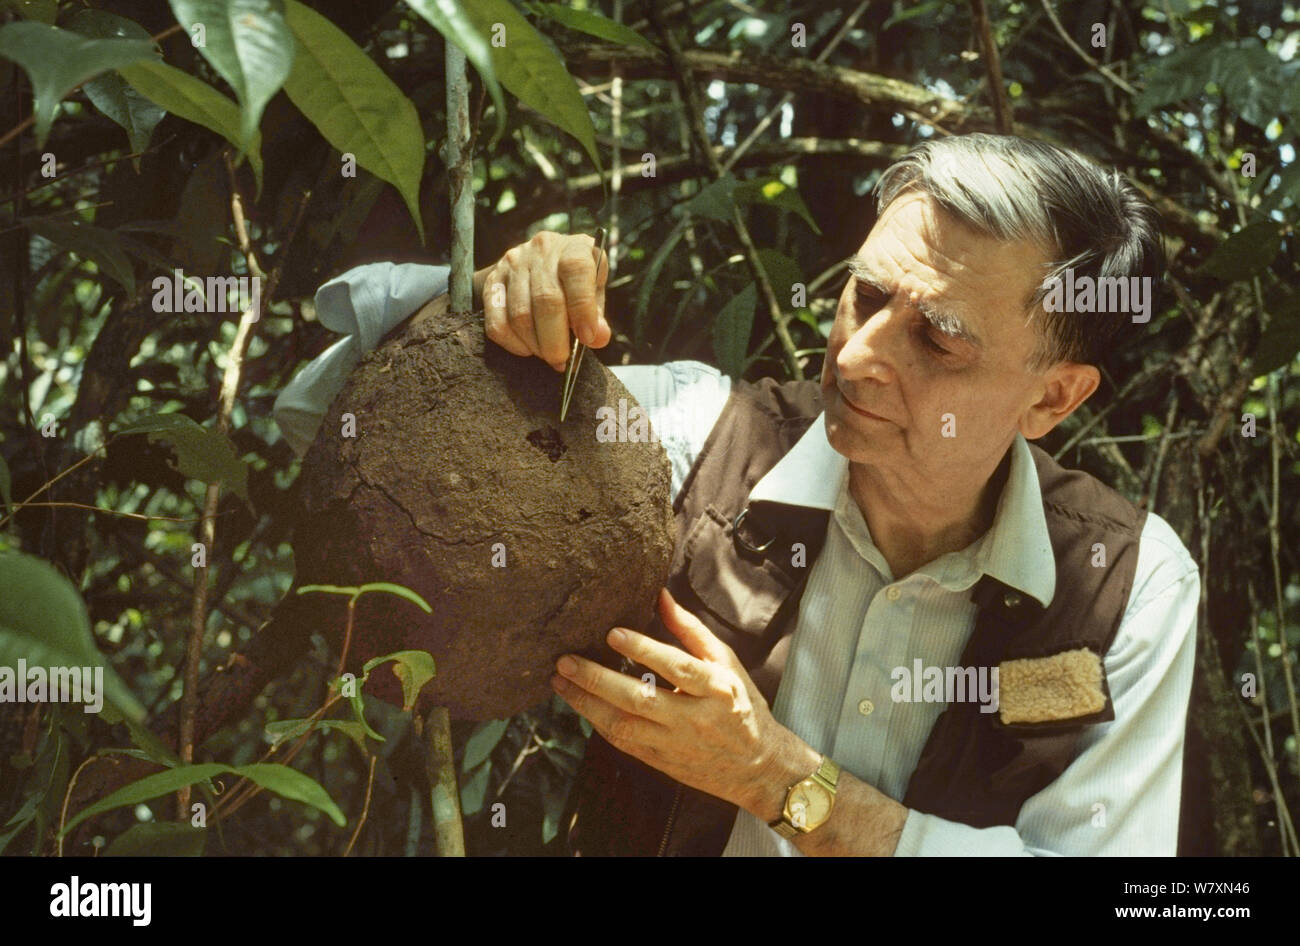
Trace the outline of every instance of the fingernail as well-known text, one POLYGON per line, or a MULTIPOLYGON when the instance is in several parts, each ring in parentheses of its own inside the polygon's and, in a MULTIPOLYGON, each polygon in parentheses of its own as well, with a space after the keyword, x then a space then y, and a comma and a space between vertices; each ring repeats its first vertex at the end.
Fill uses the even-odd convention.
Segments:
POLYGON ((578 329, 578 332, 580 339, 584 345, 590 346, 593 340, 593 334, 591 330, 588 326, 584 325, 578 329))
POLYGON ((557 666, 559 671, 566 676, 571 676, 577 672, 577 664, 570 657, 566 656, 559 659, 557 666))
POLYGON ((628 640, 627 635, 623 629, 619 628, 615 628, 610 631, 608 638, 609 642, 613 645, 623 644, 628 640))

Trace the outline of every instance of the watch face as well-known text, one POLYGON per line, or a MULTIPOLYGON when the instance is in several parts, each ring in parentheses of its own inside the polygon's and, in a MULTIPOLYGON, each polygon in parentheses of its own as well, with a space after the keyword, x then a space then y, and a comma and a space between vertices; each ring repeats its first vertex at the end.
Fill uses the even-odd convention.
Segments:
POLYGON ((811 829, 820 825, 829 815, 831 804, 831 797, 824 787, 811 779, 806 779, 795 787, 791 793, 788 804, 790 821, 797 827, 811 829))

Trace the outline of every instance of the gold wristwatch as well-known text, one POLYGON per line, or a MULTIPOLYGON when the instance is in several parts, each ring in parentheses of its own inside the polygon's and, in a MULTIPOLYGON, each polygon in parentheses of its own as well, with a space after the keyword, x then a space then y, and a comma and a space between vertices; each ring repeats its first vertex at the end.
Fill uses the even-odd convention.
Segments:
POLYGON ((790 787, 787 791, 782 817, 768 824, 783 838, 790 839, 800 832, 807 833, 821 826, 829 817, 835 801, 839 766, 827 756, 823 755, 819 767, 813 774, 790 787))

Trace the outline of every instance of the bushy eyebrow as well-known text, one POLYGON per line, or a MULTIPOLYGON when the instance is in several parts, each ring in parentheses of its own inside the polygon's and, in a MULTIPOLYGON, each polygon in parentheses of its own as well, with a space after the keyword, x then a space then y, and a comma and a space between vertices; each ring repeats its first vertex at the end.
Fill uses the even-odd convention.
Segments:
MULTIPOLYGON (((945 335, 970 344, 978 348, 983 348, 982 341, 961 317, 947 310, 942 309, 923 299, 915 306, 931 325, 945 335)), ((846 260, 847 268, 855 278, 887 297, 894 292, 886 283, 885 279, 874 271, 865 260, 855 255, 846 260)))

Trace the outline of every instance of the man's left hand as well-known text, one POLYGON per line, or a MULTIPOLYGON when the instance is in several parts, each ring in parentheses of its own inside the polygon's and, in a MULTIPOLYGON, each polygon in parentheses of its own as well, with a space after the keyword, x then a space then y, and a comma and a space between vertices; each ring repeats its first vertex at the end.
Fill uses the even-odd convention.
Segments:
POLYGON ((734 652, 687 610, 679 606, 665 587, 660 593, 659 608, 665 625, 682 643, 684 650, 629 629, 613 628, 607 639, 612 649, 649 669, 656 677, 677 689, 659 689, 655 680, 637 679, 572 654, 556 662, 560 675, 551 677, 554 689, 615 748, 642 761, 678 781, 749 810, 769 808, 773 801, 765 797, 767 775, 797 737, 773 718, 767 704, 734 652))

